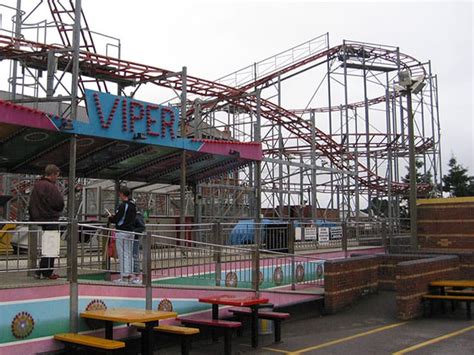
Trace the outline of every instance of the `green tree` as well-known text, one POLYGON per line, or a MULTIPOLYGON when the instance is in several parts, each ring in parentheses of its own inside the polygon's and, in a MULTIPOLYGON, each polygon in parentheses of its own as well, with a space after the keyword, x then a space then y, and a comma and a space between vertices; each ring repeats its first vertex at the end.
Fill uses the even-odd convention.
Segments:
MULTIPOLYGON (((437 197, 438 193, 436 188, 433 182, 432 175, 430 171, 424 173, 420 172, 424 165, 421 160, 416 160, 415 162, 416 174, 415 172, 417 187, 417 198, 430 198, 437 197)), ((400 207, 399 205, 401 219, 404 220, 408 227, 408 220, 410 219, 409 196, 409 190, 407 190, 406 194, 400 198, 400 207)), ((410 180, 409 167, 405 168, 409 171, 402 179, 403 183, 409 184, 410 180)))
POLYGON ((449 161, 449 167, 448 174, 443 176, 443 191, 448 192, 453 196, 457 197, 466 196, 474 196, 474 177, 467 175, 468 169, 464 168, 461 164, 458 164, 456 159, 453 155, 449 161))
MULTIPOLYGON (((376 197, 375 197, 371 199, 370 208, 374 216, 382 217, 387 218, 389 215, 389 203, 387 199, 380 198, 376 197)), ((392 214, 395 214, 395 210, 400 207, 399 206, 396 202, 397 201, 392 201, 391 207, 392 211, 392 214)), ((362 212, 369 213, 369 207, 365 208, 367 209, 362 210, 362 212)))
MULTIPOLYGON (((433 181, 431 172, 429 170, 425 173, 421 173, 421 169, 425 166, 421 160, 416 160, 415 163, 416 173, 415 173, 417 185, 423 185, 423 187, 418 186, 417 193, 417 198, 426 198, 435 197, 436 191, 433 181)), ((409 167, 405 168, 409 171, 402 179, 403 183, 409 184, 410 180, 409 167)))

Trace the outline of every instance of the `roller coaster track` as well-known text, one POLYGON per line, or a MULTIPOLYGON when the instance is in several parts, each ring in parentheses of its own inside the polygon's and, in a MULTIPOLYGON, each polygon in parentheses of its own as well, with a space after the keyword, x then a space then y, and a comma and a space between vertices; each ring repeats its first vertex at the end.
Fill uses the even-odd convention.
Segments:
MULTIPOLYGON (((311 142, 312 128, 308 122, 302 119, 296 114, 268 100, 260 99, 258 103, 255 95, 248 95, 249 91, 274 79, 284 74, 311 63, 323 62, 341 53, 347 53, 348 45, 341 45, 320 51, 292 64, 271 73, 239 88, 232 87, 212 81, 190 76, 186 76, 187 91, 197 95, 210 98, 214 103, 220 101, 230 103, 245 110, 256 112, 259 105, 263 117, 282 126, 297 137, 309 143, 311 142)), ((79 57, 81 74, 85 76, 126 86, 150 82, 156 85, 178 90, 182 89, 182 82, 180 73, 107 56, 87 51, 80 51, 79 57)), ((389 184, 385 178, 378 176, 358 161, 353 153, 346 151, 346 147, 338 143, 327 134, 315 127, 316 147, 319 152, 330 159, 336 168, 346 171, 355 171, 354 167, 351 163, 357 164, 359 174, 355 177, 359 184, 373 190, 388 192, 389 184)), ((47 66, 47 52, 57 50, 63 53, 58 59, 58 70, 70 71, 71 54, 64 52, 64 47, 53 45, 47 45, 31 41, 4 36, 0 36, 0 59, 16 59, 31 67, 46 70, 47 66)), ((388 61, 400 58, 400 54, 392 51, 382 51, 378 48, 374 47, 370 50, 373 55, 384 56, 388 61)), ((404 56, 409 59, 402 67, 410 68, 414 74, 423 70, 422 66, 416 67, 417 62, 410 57, 404 56)), ((392 193, 403 193, 408 189, 408 185, 403 183, 391 182, 392 193)))
MULTIPOLYGON (((75 20, 75 7, 73 1, 48 0, 48 5, 60 37, 62 42, 65 47, 72 48, 72 42, 73 28, 75 20)), ((81 26, 80 30, 81 42, 79 49, 88 52, 97 53, 92 34, 89 30, 89 27, 83 11, 81 11, 81 26)), ((79 78, 79 84, 82 94, 84 94, 85 84, 88 82, 95 82, 99 91, 108 92, 106 81, 97 78, 87 79, 80 75, 79 78)))

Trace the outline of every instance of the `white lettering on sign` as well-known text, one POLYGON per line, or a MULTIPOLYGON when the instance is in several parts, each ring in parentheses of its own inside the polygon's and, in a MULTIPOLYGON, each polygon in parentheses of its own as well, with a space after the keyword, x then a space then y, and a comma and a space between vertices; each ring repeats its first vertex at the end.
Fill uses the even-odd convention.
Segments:
POLYGON ((328 227, 319 227, 318 230, 318 241, 321 242, 328 242, 329 240, 330 231, 328 227))

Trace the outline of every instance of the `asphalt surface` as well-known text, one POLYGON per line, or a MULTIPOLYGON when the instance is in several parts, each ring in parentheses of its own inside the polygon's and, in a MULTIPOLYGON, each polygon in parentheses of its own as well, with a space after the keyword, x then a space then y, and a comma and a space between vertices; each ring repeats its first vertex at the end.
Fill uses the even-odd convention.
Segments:
MULTIPOLYGON (((417 355, 426 354, 443 354, 470 355, 474 354, 474 321, 466 321, 465 310, 461 308, 452 313, 442 314, 438 311, 432 318, 422 318, 406 322, 401 322, 395 318, 395 293, 383 292, 363 298, 351 307, 337 314, 324 316, 320 315, 316 304, 311 304, 292 310, 292 319, 283 323, 282 332, 283 343, 273 344, 273 335, 261 335, 259 339, 259 349, 250 348, 250 336, 247 325, 243 338, 233 337, 232 354, 342 354, 347 355, 408 353, 417 355)), ((219 343, 214 343, 204 334, 193 342, 191 354, 202 355, 223 354, 223 339, 219 337, 219 343)), ((156 354, 180 354, 179 346, 158 347, 156 354)))

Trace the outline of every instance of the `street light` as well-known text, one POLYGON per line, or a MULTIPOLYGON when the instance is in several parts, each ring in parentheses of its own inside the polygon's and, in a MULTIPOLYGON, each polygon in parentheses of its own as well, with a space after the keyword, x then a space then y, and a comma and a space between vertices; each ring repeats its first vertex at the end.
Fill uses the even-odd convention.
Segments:
POLYGON ((417 216, 416 203, 417 197, 416 174, 415 142, 414 135, 414 120, 412 108, 412 94, 417 94, 422 91, 422 90, 425 85, 423 76, 412 78, 408 70, 399 71, 399 85, 396 85, 396 89, 402 88, 401 93, 407 95, 408 126, 409 146, 409 168, 410 192, 409 201, 410 217, 411 243, 412 249, 418 249, 417 230, 417 216))

